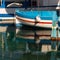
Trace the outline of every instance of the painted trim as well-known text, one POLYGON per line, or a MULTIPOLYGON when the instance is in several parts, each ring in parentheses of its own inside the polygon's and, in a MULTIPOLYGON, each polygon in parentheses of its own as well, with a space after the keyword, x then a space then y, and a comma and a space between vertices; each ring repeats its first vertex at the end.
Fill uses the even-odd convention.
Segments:
POLYGON ((15 19, 15 17, 0 17, 0 19, 15 19))
POLYGON ((0 14, 0 17, 14 17, 14 14, 0 14))
MULTIPOLYGON (((21 21, 21 20, 25 22, 34 23, 35 23, 35 19, 34 21, 32 20, 30 20, 26 19, 28 20, 22 18, 16 17, 17 19, 21 21)), ((42 22, 42 19, 41 21, 37 21, 36 23, 43 24, 52 24, 52 22, 47 22, 49 21, 45 22, 47 21, 42 22)))

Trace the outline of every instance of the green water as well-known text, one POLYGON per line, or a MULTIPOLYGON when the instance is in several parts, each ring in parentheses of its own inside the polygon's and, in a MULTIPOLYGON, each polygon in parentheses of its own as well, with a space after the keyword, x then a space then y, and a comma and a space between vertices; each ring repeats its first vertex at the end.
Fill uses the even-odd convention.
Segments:
POLYGON ((58 60, 58 57, 60 60, 60 52, 59 51, 53 52, 55 51, 51 51, 46 53, 39 52, 41 53, 35 54, 32 52, 36 51, 40 51, 41 47, 40 46, 38 50, 35 43, 30 43, 32 42, 29 43, 24 41, 23 40, 25 39, 19 38, 19 40, 16 36, 16 27, 8 27, 6 31, 4 32, 0 32, 0 60, 58 60), (26 44, 28 43, 29 45, 30 52, 28 52, 28 49, 26 53, 26 44))

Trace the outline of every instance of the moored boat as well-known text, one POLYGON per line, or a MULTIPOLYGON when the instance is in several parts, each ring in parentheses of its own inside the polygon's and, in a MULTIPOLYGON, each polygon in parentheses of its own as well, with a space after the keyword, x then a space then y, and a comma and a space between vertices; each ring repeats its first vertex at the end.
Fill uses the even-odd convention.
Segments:
POLYGON ((56 11, 24 11, 16 10, 16 20, 17 20, 23 24, 32 26, 43 27, 48 28, 52 28, 52 24, 53 20, 57 22, 57 15, 56 11))

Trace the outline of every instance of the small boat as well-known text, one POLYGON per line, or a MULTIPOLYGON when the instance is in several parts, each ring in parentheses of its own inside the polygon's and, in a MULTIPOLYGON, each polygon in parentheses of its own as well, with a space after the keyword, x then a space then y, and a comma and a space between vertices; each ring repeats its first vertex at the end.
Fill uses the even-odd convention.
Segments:
POLYGON ((43 27, 48 28, 52 28, 52 24, 53 20, 56 21, 57 21, 57 16, 56 11, 24 11, 16 10, 16 20, 17 20, 23 24, 32 26, 43 27))
MULTIPOLYGON (((25 24, 25 25, 30 25, 30 26, 44 27, 44 28, 52 28, 52 23, 53 21, 56 21, 56 24, 60 15, 60 11, 59 10, 60 9, 60 0, 58 1, 53 0, 54 2, 52 3, 52 1, 49 1, 48 3, 47 0, 45 2, 43 0, 44 4, 41 4, 42 3, 42 1, 38 0, 35 1, 35 2, 38 2, 35 5, 37 5, 38 8, 37 8, 37 10, 34 9, 34 10, 31 9, 31 10, 28 11, 22 11, 18 9, 16 10, 16 22, 18 22, 18 25, 20 21, 22 24, 25 24), (45 2, 47 2, 47 6, 45 2), (46 7, 47 9, 44 8, 46 7), (40 4, 42 5, 40 6, 40 4), (41 8, 43 8, 42 10, 41 8), (41 8, 40 8, 41 7, 41 8), (50 10, 49 10, 50 9, 50 10), (59 11, 59 12, 58 11, 59 11)), ((31 8, 32 8, 33 5, 32 5, 32 0, 31 1, 30 3, 31 3, 31 8)), ((36 7, 36 6, 35 7, 36 7)))

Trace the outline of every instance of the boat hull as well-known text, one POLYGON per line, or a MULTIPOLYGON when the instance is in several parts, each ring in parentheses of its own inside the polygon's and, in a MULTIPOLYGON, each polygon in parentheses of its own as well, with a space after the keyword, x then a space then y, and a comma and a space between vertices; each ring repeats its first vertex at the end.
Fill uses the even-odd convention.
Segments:
POLYGON ((39 27, 52 28, 52 20, 51 20, 47 21, 49 20, 44 20, 36 21, 33 19, 29 19, 17 16, 16 15, 16 20, 23 24, 33 26, 39 27))
POLYGON ((22 23, 23 24, 32 26, 41 27, 48 28, 52 28, 52 22, 57 20, 57 16, 56 11, 38 11, 40 12, 36 11, 22 11, 16 10, 16 20, 22 23))

